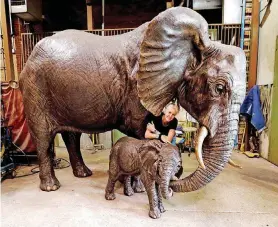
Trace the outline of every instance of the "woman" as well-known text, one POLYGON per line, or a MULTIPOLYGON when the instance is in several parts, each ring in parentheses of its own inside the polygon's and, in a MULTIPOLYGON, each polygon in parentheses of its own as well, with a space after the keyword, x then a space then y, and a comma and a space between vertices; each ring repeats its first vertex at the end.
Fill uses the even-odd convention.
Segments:
POLYGON ((177 127, 178 123, 178 121, 175 117, 179 111, 179 107, 175 104, 173 103, 169 103, 165 108, 164 113, 157 117, 151 114, 147 117, 148 123, 147 128, 145 134, 145 138, 148 139, 159 139, 164 142, 168 142, 174 144, 172 145, 176 145, 175 142, 175 131, 177 127))

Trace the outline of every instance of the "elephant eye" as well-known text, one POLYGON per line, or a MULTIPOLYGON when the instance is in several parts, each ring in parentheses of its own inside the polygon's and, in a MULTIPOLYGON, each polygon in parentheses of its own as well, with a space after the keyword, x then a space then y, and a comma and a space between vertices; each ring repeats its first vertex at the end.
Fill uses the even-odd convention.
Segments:
POLYGON ((221 84, 217 84, 216 87, 216 92, 221 95, 222 94, 225 92, 225 87, 221 84))

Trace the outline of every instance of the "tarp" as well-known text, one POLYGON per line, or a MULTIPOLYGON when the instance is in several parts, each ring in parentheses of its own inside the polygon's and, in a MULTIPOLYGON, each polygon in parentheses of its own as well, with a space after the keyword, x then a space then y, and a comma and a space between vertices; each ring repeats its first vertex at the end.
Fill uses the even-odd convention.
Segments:
POLYGON ((253 125, 258 132, 260 132, 265 129, 265 120, 261 109, 260 94, 259 86, 258 85, 254 85, 248 93, 243 102, 240 108, 240 114, 250 116, 251 120, 250 120, 252 125, 253 125))
POLYGON ((4 106, 4 117, 6 120, 4 123, 5 126, 12 127, 11 131, 12 139, 13 143, 25 152, 31 152, 36 151, 36 147, 32 141, 31 136, 28 130, 27 122, 25 117, 23 103, 22 99, 22 95, 19 88, 13 88, 9 85, 5 86, 1 83, 1 91, 2 93, 1 98, 3 102, 4 106))

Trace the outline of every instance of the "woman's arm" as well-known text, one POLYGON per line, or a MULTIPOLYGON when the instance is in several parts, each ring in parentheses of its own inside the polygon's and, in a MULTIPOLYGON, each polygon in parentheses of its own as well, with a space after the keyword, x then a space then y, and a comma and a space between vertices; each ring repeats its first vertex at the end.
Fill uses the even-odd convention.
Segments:
POLYGON ((157 133, 152 132, 152 131, 147 128, 145 134, 145 138, 148 139, 158 139, 159 138, 159 134, 157 133))
POLYGON ((175 130, 174 129, 170 129, 168 133, 167 139, 169 143, 170 141, 170 144, 175 136, 175 130))
POLYGON ((148 139, 158 139, 159 137, 160 132, 157 131, 153 123, 148 123, 147 126, 145 134, 145 138, 148 139))

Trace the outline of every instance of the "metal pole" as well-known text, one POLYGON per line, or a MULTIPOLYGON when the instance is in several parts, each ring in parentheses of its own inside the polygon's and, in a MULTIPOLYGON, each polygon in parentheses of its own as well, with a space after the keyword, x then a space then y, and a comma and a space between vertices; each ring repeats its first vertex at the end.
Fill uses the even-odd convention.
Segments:
POLYGON ((243 48, 244 44, 244 34, 245 20, 245 16, 246 4, 246 0, 243 0, 242 5, 242 9, 241 24, 241 32, 240 37, 241 35, 240 40, 240 48, 244 49, 243 48))
POLYGON ((104 26, 105 20, 104 22, 105 8, 105 0, 102 0, 102 28, 103 32, 102 30, 102 36, 104 36, 104 26))

